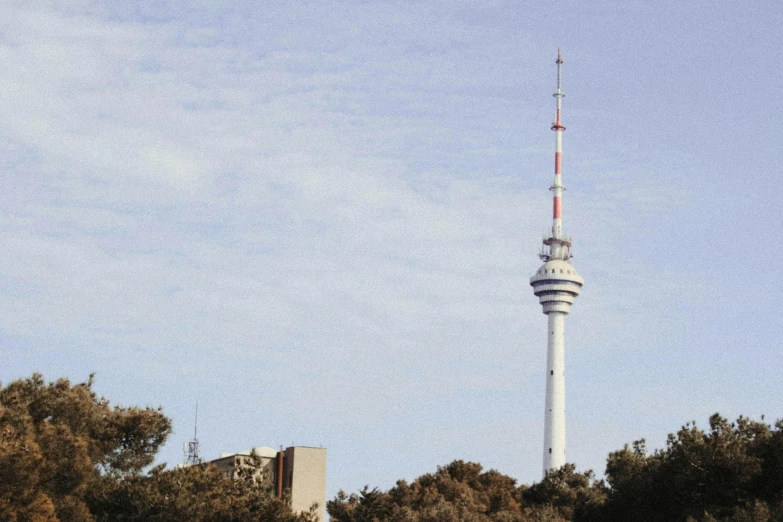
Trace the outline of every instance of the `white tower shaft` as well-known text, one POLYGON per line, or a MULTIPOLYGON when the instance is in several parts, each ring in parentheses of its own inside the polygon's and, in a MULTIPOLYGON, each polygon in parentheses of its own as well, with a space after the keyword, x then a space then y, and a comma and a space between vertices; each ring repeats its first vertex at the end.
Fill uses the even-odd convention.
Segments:
POLYGON ((544 472, 551 469, 558 469, 566 463, 565 446, 565 383, 564 368, 565 356, 564 333, 564 319, 566 314, 561 312, 550 312, 548 316, 548 339, 545 426, 544 454, 543 456, 544 472))

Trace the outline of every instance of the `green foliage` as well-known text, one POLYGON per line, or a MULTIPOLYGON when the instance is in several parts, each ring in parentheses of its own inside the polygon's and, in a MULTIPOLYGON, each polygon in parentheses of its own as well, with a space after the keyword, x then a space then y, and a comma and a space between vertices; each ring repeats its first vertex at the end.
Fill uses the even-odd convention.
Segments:
POLYGON ((722 520, 739 520, 746 513, 756 513, 754 520, 769 520, 761 513, 766 509, 772 517, 783 497, 783 468, 780 457, 783 453, 783 425, 779 421, 774 429, 765 424, 741 417, 733 424, 716 414, 710 418, 710 428, 706 433, 690 422, 668 438, 666 448, 648 455, 643 441, 634 442, 633 448, 626 447, 609 455, 606 473, 611 492, 603 513, 606 520, 627 520, 627 513, 632 512, 649 521, 722 520))
POLYGON ((703 431, 690 422, 668 438, 666 447, 649 454, 643 439, 610 454, 607 461, 606 482, 595 481, 591 472, 577 473, 571 463, 548 473, 542 481, 528 486, 517 487, 513 479, 493 470, 483 473, 480 465, 456 461, 432 474, 422 475, 410 485, 402 481, 387 492, 365 488, 358 495, 341 493, 326 505, 334 522, 421 522, 428 521, 511 522, 523 521, 630 522, 764 522, 783 521, 783 420, 773 426, 741 417, 733 424, 716 414, 711 417, 709 430, 703 431))
POLYGON ((334 500, 326 504, 333 522, 520 522, 524 521, 555 522, 570 520, 574 512, 583 506, 603 499, 603 484, 593 482, 591 473, 577 474, 571 465, 551 474, 540 484, 529 487, 517 487, 514 479, 492 470, 483 473, 481 465, 457 460, 433 473, 421 476, 411 484, 401 481, 387 492, 365 488, 358 494, 347 495, 341 491, 334 500))
POLYGON ((137 472, 151 463, 158 448, 165 440, 170 431, 170 422, 157 410, 149 409, 110 407, 106 399, 98 398, 91 390, 92 380, 74 386, 64 379, 46 384, 40 375, 34 374, 31 378, 15 381, 0 390, 0 522, 29 520, 54 521, 89 521, 93 519, 84 501, 85 492, 101 473, 117 476, 137 472))
POLYGON ((523 489, 522 498, 529 505, 550 505, 563 520, 590 520, 594 513, 606 500, 608 491, 602 481, 595 482, 592 471, 577 473, 573 464, 566 464, 562 468, 548 472, 543 480, 523 489))
MULTIPOLYGON (((665 448, 649 453, 643 439, 608 455, 605 483, 594 479, 592 472, 578 473, 571 463, 548 473, 541 482, 519 487, 513 478, 460 459, 408 483, 401 480, 387 492, 366 487, 357 494, 340 493, 326 506, 334 522, 619 522, 631 521, 670 522, 783 522, 783 420, 772 426, 741 417, 733 424, 716 414, 711 417, 706 432, 689 423, 668 438, 665 448)), ((204 465, 166 470, 162 465, 143 473, 171 431, 171 423, 158 409, 114 407, 92 391, 92 376, 88 382, 74 385, 63 379, 48 384, 37 374, 0 388, 0 522, 243 522, 248 521, 315 522, 315 512, 294 515, 284 500, 275 498, 266 482, 259 477, 260 459, 251 456, 238 471, 239 479, 229 479, 212 467, 204 465)))
POLYGON ((271 495, 269 489, 254 474, 254 468, 250 463, 237 480, 227 478, 213 466, 204 465, 164 470, 162 466, 156 467, 146 475, 132 475, 118 481, 106 476, 90 493, 90 504, 98 522, 233 522, 256 521, 297 522, 315 522, 313 514, 294 515, 284 500, 278 500, 271 495))
POLYGON ((256 472, 261 460, 252 455, 240 471, 238 480, 230 480, 213 467, 199 466, 166 470, 161 465, 144 474, 143 469, 151 464, 158 449, 172 430, 170 422, 159 410, 111 406, 92 392, 92 376, 88 382, 74 385, 63 379, 47 384, 40 375, 34 374, 31 378, 15 381, 0 389, 0 522, 180 522, 243 522, 248 521, 315 522, 314 512, 294 516, 285 501, 274 497, 256 472))

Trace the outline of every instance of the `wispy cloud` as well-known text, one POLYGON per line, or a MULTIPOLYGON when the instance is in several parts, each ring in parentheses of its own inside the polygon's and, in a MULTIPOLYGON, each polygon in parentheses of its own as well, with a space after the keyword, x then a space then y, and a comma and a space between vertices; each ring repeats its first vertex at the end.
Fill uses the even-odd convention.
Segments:
MULTIPOLYGON (((24 2, 0 7, 0 207, 0 291, 0 332, 9 364, 0 373, 4 380, 42 369, 52 379, 62 373, 98 371, 100 384, 115 401, 163 403, 175 417, 178 440, 185 436, 195 394, 207 410, 201 432, 212 454, 258 444, 325 442, 338 458, 329 484, 348 488, 387 479, 346 456, 350 445, 397 444, 416 435, 455 458, 496 431, 515 429, 524 420, 524 441, 536 440, 543 392, 538 381, 544 358, 544 319, 527 285, 549 211, 551 70, 544 68, 537 30, 522 31, 497 17, 523 15, 494 2, 424 3, 357 2, 339 10, 328 2, 244 4, 188 2, 155 5, 24 2), (497 418, 477 413, 482 399, 497 418)), ((661 334, 665 343, 685 339, 686 314, 705 299, 723 300, 712 269, 695 270, 682 224, 701 200, 691 181, 698 164, 664 170, 646 150, 627 150, 633 139, 578 128, 617 116, 582 97, 572 113, 578 131, 567 147, 567 226, 575 236, 576 266, 589 280, 569 323, 569 349, 590 375, 601 373, 589 352, 618 363, 629 352, 646 358, 661 334), (631 158, 624 167, 594 150, 631 158)), ((589 408, 575 412, 575 425, 589 425, 586 415, 612 416, 589 408)), ((536 459, 512 469, 533 479, 538 475, 536 459)), ((171 444, 163 458, 176 460, 178 444, 171 444)))

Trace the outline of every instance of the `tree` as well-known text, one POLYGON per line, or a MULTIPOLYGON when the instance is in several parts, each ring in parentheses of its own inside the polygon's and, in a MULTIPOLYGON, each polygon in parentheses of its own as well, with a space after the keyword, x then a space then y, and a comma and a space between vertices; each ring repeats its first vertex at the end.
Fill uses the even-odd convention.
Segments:
POLYGON ((97 397, 92 390, 92 375, 87 382, 75 385, 64 379, 46 384, 40 375, 34 374, 31 378, 15 381, 0 390, 0 507, 0 521, 92 521, 93 517, 84 501, 85 493, 101 473, 116 476, 137 472, 151 463, 157 450, 171 431, 170 421, 158 410, 134 408, 111 407, 105 399, 97 397))
POLYGON ((12 382, 6 387, 0 386, 0 522, 207 522, 247 522, 252 521, 315 522, 315 512, 294 515, 284 499, 276 499, 256 472, 261 465, 260 459, 254 455, 240 471, 238 481, 223 476, 214 466, 203 465, 166 470, 164 464, 144 473, 171 430, 171 424, 159 409, 111 406, 92 391, 92 375, 87 382, 74 385, 64 378, 48 385, 39 374, 34 374, 31 378, 12 382))
POLYGON ((118 481, 107 477, 96 485, 89 496, 89 502, 98 522, 234 522, 257 521, 294 522, 315 522, 317 516, 315 512, 294 515, 285 501, 273 497, 270 488, 254 472, 261 464, 257 457, 239 470, 239 479, 227 478, 213 466, 201 465, 165 470, 163 466, 158 466, 145 475, 138 474, 127 476, 118 481))
POLYGON ((559 469, 548 471, 542 481, 522 489, 522 498, 526 504, 540 509, 545 506, 551 506, 553 513, 565 520, 593 520, 596 509, 605 503, 608 492, 603 481, 595 481, 592 471, 581 473, 576 472, 574 465, 569 463, 559 469))
POLYGON ((577 474, 571 464, 556 472, 550 473, 542 483, 527 487, 517 487, 515 480, 494 470, 484 472, 480 464, 457 460, 444 467, 439 467, 436 473, 423 475, 410 484, 401 480, 387 492, 365 487, 359 494, 346 495, 342 490, 334 500, 327 503, 327 508, 333 522, 565 522, 586 506, 601 502, 605 495, 602 483, 594 483, 591 472, 577 474))
POLYGON ((480 464, 456 461, 432 474, 425 474, 409 485, 403 480, 386 492, 365 487, 358 495, 341 492, 327 506, 334 522, 422 522, 426 521, 513 522, 531 521, 540 522, 636 522, 764 522, 783 521, 783 420, 772 426, 741 417, 732 423, 716 414, 710 418, 708 431, 703 431, 690 422, 668 438, 665 448, 648 453, 644 439, 608 455, 605 481, 596 481, 591 472, 578 473, 572 463, 548 472, 542 481, 528 486, 517 487, 514 480, 493 470, 483 472, 480 464))
POLYGON ((606 474, 610 490, 608 500, 602 511, 603 520, 628 520, 628 513, 635 513, 639 519, 654 521, 719 520, 745 520, 745 516, 753 516, 747 520, 779 520, 782 513, 780 507, 783 497, 783 424, 780 420, 774 427, 742 417, 733 424, 716 414, 709 419, 710 429, 706 432, 698 429, 694 423, 688 423, 675 434, 669 435, 666 448, 647 454, 643 439, 609 455, 606 474))

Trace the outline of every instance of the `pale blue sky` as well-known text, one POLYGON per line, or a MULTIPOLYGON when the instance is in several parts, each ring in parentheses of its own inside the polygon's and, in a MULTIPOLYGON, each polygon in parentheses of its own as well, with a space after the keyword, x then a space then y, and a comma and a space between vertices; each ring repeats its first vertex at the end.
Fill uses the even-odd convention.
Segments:
POLYGON ((163 406, 176 428, 160 459, 174 465, 191 433, 196 399, 203 457, 260 445, 323 445, 329 449, 328 495, 369 485, 388 487, 458 458, 478 461, 527 483, 540 479, 547 322, 528 284, 550 213, 556 48, 564 51, 564 137, 565 229, 574 237, 575 265, 587 282, 566 325, 568 460, 602 473, 607 453, 639 437, 660 448, 668 432, 693 419, 704 425, 709 414, 783 417, 780 302, 781 182, 782 11, 779 2, 218 2, 4 2, 0 16, 0 381, 41 373, 80 381, 96 371, 96 389, 117 404, 163 406))

